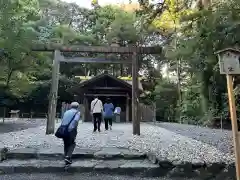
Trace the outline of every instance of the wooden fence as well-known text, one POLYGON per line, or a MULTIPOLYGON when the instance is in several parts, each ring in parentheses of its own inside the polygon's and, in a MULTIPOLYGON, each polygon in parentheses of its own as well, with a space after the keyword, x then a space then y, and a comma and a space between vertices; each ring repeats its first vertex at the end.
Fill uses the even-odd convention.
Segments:
MULTIPOLYGON (((152 105, 147 105, 140 103, 139 106, 139 117, 142 123, 143 122, 151 122, 156 121, 156 109, 154 104, 152 105)), ((34 118, 47 118, 48 113, 36 113, 38 112, 22 113, 20 111, 19 116, 19 118, 31 119, 34 118)), ((65 112, 70 109, 70 104, 63 102, 61 108, 61 112, 56 114, 56 118, 62 118, 62 117, 64 113, 65 112)), ((81 118, 83 119, 87 119, 83 116, 85 116, 85 109, 83 105, 81 104, 80 103, 81 118)), ((127 112, 122 112, 122 116, 124 117, 126 116, 125 113, 127 112)), ((3 118, 5 117, 7 116, 3 116, 3 118)), ((7 113, 6 111, 5 113, 7 113)))
POLYGON ((156 108, 154 104, 150 105, 146 105, 141 103, 139 105, 139 115, 141 122, 151 122, 156 121, 156 108))

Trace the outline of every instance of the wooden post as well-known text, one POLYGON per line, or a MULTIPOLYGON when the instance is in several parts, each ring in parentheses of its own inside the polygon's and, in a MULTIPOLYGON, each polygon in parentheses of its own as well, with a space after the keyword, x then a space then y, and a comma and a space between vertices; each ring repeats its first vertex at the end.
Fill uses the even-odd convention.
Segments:
POLYGON ((126 122, 129 122, 129 96, 127 96, 126 99, 126 122))
POLYGON ((123 64, 120 64, 120 75, 122 78, 123 74, 123 64))
POLYGON ((87 99, 85 95, 83 101, 84 110, 83 119, 82 117, 83 121, 84 123, 86 121, 87 113, 87 108, 88 110, 87 103, 87 99))
POLYGON ((55 125, 56 109, 57 104, 58 90, 59 72, 60 65, 60 61, 61 55, 59 50, 55 50, 54 55, 53 65, 52 70, 52 84, 50 93, 49 108, 48 117, 47 121, 46 134, 53 134, 54 132, 55 125))
POLYGON ((65 102, 62 102, 61 111, 61 117, 62 119, 65 112, 65 102))
POLYGON ((236 109, 234 93, 233 88, 233 83, 232 76, 230 75, 226 75, 227 79, 227 84, 228 94, 229 104, 231 119, 232 128, 233 136, 234 147, 235 155, 235 162, 236 170, 237 180, 240 180, 240 159, 239 140, 238 127, 237 120, 236 109))
POLYGON ((86 116, 85 115, 86 122, 88 120, 92 120, 92 115, 90 113, 89 105, 89 101, 87 98, 86 103, 86 114, 85 112, 86 116))
POLYGON ((87 75, 87 67, 85 65, 84 71, 85 69, 85 73, 84 74, 86 78, 87 75))
POLYGON ((136 52, 134 52, 132 56, 132 116, 133 130, 133 134, 136 135, 140 135, 140 123, 138 117, 138 64, 137 60, 138 61, 136 52))
POLYGON ((84 114, 85 112, 84 117, 84 122, 88 121, 89 119, 89 108, 88 99, 85 93, 84 96, 84 102, 85 110, 84 114))
POLYGON ((153 114, 154 112, 153 117, 153 121, 155 125, 156 123, 156 102, 154 102, 153 107, 153 114))
POLYGON ((220 117, 221 129, 223 132, 223 119, 222 114, 220 117))
POLYGON ((5 122, 6 112, 6 107, 4 105, 3 109, 4 113, 3 111, 3 124, 5 122))
POLYGON ((115 71, 114 68, 114 64, 112 67, 112 75, 115 76, 115 72, 114 74, 115 71))

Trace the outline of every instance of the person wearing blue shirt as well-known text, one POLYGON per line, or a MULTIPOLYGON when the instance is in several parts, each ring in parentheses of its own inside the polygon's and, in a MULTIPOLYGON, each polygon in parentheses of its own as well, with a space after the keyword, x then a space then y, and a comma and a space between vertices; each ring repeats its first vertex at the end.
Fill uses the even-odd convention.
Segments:
POLYGON ((68 129, 69 135, 67 138, 63 138, 64 146, 65 165, 70 165, 72 162, 71 157, 76 145, 75 140, 77 135, 77 131, 78 123, 80 119, 80 111, 78 110, 79 106, 79 103, 77 102, 72 102, 70 106, 71 108, 64 113, 62 120, 62 125, 68 125, 69 123, 68 129), (70 122, 71 120, 71 124, 70 122))
POLYGON ((107 98, 106 103, 105 103, 103 108, 104 110, 104 116, 105 126, 105 130, 108 130, 108 126, 110 126, 110 130, 112 130, 112 120, 113 116, 114 106, 111 102, 110 98, 107 98))

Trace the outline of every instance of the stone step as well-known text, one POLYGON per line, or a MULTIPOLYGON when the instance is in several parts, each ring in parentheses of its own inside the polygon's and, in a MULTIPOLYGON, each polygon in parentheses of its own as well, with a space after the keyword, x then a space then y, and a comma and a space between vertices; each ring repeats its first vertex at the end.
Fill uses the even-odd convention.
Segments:
POLYGON ((7 160, 0 163, 0 174, 24 173, 54 173, 67 171, 73 173, 82 172, 80 173, 89 172, 94 172, 115 174, 140 176, 151 177, 155 177, 159 176, 160 171, 159 170, 159 165, 153 164, 147 160, 99 160, 93 159, 81 160, 75 161, 66 171, 64 168, 64 162, 62 161, 39 160, 33 159, 27 160, 7 160))
MULTIPOLYGON (((144 159, 146 158, 146 154, 137 152, 135 151, 130 151, 127 149, 120 148, 116 148, 108 147, 110 148, 94 149, 90 149, 76 148, 73 155, 72 159, 123 159, 127 160, 140 159, 144 159)), ((62 158, 63 156, 63 147, 55 147, 57 148, 46 149, 48 148, 43 149, 31 148, 26 148, 13 150, 6 153, 6 159, 18 159, 22 160, 31 159, 54 160, 58 160, 62 158)))
POLYGON ((75 160, 69 169, 65 170, 64 167, 64 162, 61 160, 41 160, 37 159, 19 160, 15 160, 5 160, 0 163, 0 174, 27 173, 57 173, 66 171, 72 173, 85 173, 92 172, 109 174, 114 175, 125 175, 147 177, 165 177, 173 179, 184 178, 192 178, 201 180, 206 179, 213 179, 220 180, 231 179, 235 179, 235 168, 234 164, 230 164, 224 168, 221 164, 216 164, 206 165, 206 167, 197 167, 192 164, 180 162, 172 164, 168 162, 158 162, 158 164, 154 164, 150 161, 146 159, 142 160, 122 160, 118 159, 112 160, 87 159, 75 160))

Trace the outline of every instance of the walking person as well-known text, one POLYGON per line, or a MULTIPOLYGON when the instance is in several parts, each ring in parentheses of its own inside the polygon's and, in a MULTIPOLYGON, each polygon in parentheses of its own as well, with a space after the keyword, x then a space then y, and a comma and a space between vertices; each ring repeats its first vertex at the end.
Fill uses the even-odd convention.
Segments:
POLYGON ((106 129, 107 131, 109 126, 111 131, 112 129, 112 122, 113 116, 114 106, 111 102, 110 98, 107 98, 106 103, 104 105, 104 115, 105 127, 105 131, 106 129))
POLYGON ((99 97, 95 96, 95 98, 91 103, 91 112, 93 116, 93 120, 94 128, 93 132, 96 132, 98 129, 99 133, 101 130, 100 130, 102 118, 103 109, 103 105, 101 100, 97 98, 99 97))
POLYGON ((72 155, 76 145, 75 140, 77 135, 77 131, 78 123, 80 119, 80 111, 78 110, 79 108, 79 103, 77 102, 72 102, 70 106, 70 109, 65 112, 62 119, 62 123, 61 126, 67 126, 68 130, 67 136, 63 137, 64 147, 65 165, 68 166, 71 164, 72 164, 72 155))

